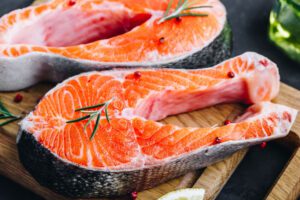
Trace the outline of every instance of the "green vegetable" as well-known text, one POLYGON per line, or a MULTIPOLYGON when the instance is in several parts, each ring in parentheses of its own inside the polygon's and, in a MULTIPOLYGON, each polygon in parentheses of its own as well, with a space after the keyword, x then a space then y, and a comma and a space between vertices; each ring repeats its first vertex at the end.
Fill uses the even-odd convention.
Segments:
POLYGON ((300 0, 277 0, 276 4, 270 15, 270 19, 269 36, 270 40, 286 53, 289 57, 298 62, 300 62, 300 0))

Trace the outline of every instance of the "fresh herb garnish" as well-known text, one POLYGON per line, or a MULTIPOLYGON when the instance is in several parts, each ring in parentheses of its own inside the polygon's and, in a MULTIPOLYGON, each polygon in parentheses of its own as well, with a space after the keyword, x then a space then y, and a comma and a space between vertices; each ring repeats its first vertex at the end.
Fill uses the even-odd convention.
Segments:
POLYGON ((196 13, 190 12, 190 10, 202 8, 210 8, 213 6, 193 6, 200 0, 197 0, 190 2, 187 0, 179 0, 177 5, 174 11, 170 13, 170 10, 172 6, 173 2, 173 0, 169 0, 169 2, 166 10, 163 17, 160 19, 158 23, 162 23, 163 22, 174 18, 178 18, 187 16, 191 16, 204 17, 208 16, 208 14, 202 13, 196 13))
POLYGON ((78 111, 86 114, 88 115, 79 118, 68 121, 66 122, 69 123, 74 123, 82 121, 88 119, 88 120, 84 127, 84 131, 85 131, 89 124, 96 118, 95 126, 94 126, 90 139, 91 140, 93 139, 99 127, 101 116, 101 115, 103 112, 104 111, 107 122, 110 123, 110 120, 108 112, 108 108, 109 104, 114 100, 112 99, 104 103, 98 104, 91 106, 80 108, 75 110, 77 113, 78 111), (90 109, 98 108, 101 107, 99 110, 94 111, 90 111, 90 109))
POLYGON ((0 120, 4 122, 2 122, 0 123, 0 127, 8 124, 18 120, 22 118, 21 117, 13 115, 13 114, 8 111, 6 107, 5 107, 1 101, 0 102, 0 120))

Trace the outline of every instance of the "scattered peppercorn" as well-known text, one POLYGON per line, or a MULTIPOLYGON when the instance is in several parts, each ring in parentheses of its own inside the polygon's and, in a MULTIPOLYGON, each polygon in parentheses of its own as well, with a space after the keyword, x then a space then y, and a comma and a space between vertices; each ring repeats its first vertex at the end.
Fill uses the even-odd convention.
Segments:
POLYGON ((227 74, 228 77, 230 78, 234 78, 235 76, 235 74, 231 71, 230 70, 227 74))
POLYGON ((68 5, 71 6, 75 5, 76 3, 76 1, 74 0, 69 0, 69 1, 68 5))
POLYGON ((266 146, 268 144, 266 142, 262 142, 260 146, 263 150, 266 146))
POLYGON ((218 137, 216 137, 215 140, 215 144, 218 144, 222 142, 220 138, 218 137))
POLYGON ((161 44, 165 42, 165 38, 163 37, 162 36, 159 40, 159 44, 160 42, 161 44))
POLYGON ((18 92, 14 98, 14 102, 16 103, 20 103, 23 99, 23 96, 20 94, 18 92))
POLYGON ((292 117, 290 113, 289 115, 289 113, 285 111, 283 114, 283 118, 284 120, 288 120, 290 123, 292 121, 292 117))
POLYGON ((176 19, 176 22, 181 22, 183 20, 181 19, 183 18, 179 17, 174 18, 176 19))
POLYGON ((137 198, 138 193, 136 191, 131 193, 132 200, 136 200, 137 198))
POLYGON ((137 80, 140 79, 142 75, 141 72, 137 71, 135 72, 134 72, 133 76, 135 77, 133 78, 137 80))
POLYGON ((267 67, 269 63, 268 62, 265 58, 264 60, 260 60, 259 63, 264 66, 266 67, 266 65, 267 67))
POLYGON ((233 123, 229 120, 225 120, 224 123, 224 125, 229 125, 227 124, 233 123))

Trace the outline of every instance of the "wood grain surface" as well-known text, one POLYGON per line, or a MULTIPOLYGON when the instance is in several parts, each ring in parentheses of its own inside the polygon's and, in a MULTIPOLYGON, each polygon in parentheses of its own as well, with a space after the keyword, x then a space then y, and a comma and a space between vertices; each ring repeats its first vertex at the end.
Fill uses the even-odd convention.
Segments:
MULTIPOLYGON (((199 171, 191 172, 184 176, 173 180, 152 189, 138 193, 138 200, 154 200, 168 192, 175 190, 175 189, 188 187, 203 188, 206 190, 206 199, 213 199, 217 196, 247 152, 247 148, 232 155, 224 160, 199 171)), ((20 163, 18 158, 15 140, 19 128, 17 123, 13 123, 1 128, 0 129, 0 173, 27 188, 46 199, 53 199, 62 200, 67 198, 58 195, 39 185, 24 169, 20 163)), ((293 156, 265 199, 272 200, 296 200, 300 193, 300 172, 299 168, 300 164, 300 117, 298 116, 289 136, 281 141, 286 144, 290 144, 296 149, 293 156)), ((174 124, 181 126, 195 126, 200 127, 211 126, 222 123, 226 118, 233 118, 244 110, 243 106, 235 104, 228 104, 224 105, 219 105, 193 112, 169 117, 162 122, 174 124)), ((24 96, 24 100, 20 103, 14 103, 13 99, 16 94, 15 92, 9 93, 0 93, 1 100, 9 110, 15 114, 25 115, 33 109, 39 98, 43 96, 48 90, 54 86, 53 84, 39 84, 31 88, 20 92, 24 96)), ((300 110, 300 91, 283 84, 281 84, 280 94, 274 101, 300 110)), ((38 0, 39 3, 44 0, 38 0)), ((120 199, 127 199, 125 197, 120 199)))

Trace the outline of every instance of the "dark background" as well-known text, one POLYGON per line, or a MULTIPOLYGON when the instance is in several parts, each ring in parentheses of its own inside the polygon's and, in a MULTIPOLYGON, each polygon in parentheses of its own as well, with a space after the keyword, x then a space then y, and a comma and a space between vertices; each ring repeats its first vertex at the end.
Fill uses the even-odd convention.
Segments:
MULTIPOLYGON (((233 54, 236 55, 249 51, 254 51, 262 54, 268 57, 272 60, 277 63, 280 69, 281 79, 284 82, 299 89, 300 87, 300 65, 290 60, 267 40, 267 31, 269 14, 275 0, 223 0, 228 12, 229 21, 233 29, 233 38, 234 49, 233 54)), ((290 157, 292 152, 282 147, 275 143, 270 142, 264 150, 258 146, 251 149, 219 196, 217 200, 258 200, 263 199, 290 157)), ((0 176, 0 200, 37 200, 42 198, 37 196, 18 185, 5 178, 0 176)), ((31 4, 32 0, 0 0, 0 16, 11 10, 27 6, 31 4)))

